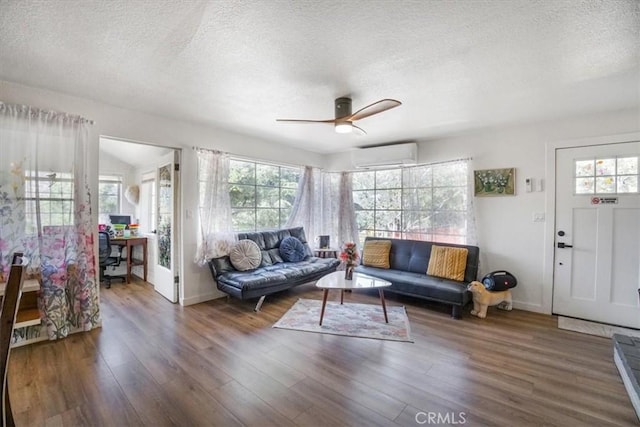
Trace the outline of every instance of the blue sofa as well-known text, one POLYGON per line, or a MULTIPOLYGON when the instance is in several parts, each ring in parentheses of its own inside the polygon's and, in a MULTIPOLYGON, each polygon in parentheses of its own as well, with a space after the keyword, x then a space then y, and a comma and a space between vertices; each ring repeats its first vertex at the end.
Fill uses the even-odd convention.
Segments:
POLYGON ((384 279, 392 282, 392 286, 384 289, 386 291, 445 303, 452 305, 452 317, 461 318, 461 308, 471 301, 472 295, 467 289, 468 283, 477 279, 479 259, 479 247, 422 241, 367 237, 365 241, 370 240, 391 240, 390 261, 390 270, 362 265, 357 266, 355 271, 384 279), (431 276, 426 274, 431 253, 431 249, 434 244, 440 246, 447 246, 467 248, 468 254, 463 283, 455 281, 431 276))
POLYGON ((316 280, 329 273, 334 272, 341 261, 334 258, 319 258, 314 256, 307 242, 303 227, 292 228, 270 231, 239 233, 238 240, 248 239, 254 241, 260 249, 262 254, 261 264, 255 269, 243 271, 236 270, 230 261, 228 256, 210 259, 208 263, 213 277, 217 284, 217 288, 229 295, 243 300, 260 297, 256 307, 256 312, 260 309, 265 296, 273 293, 316 280), (280 244, 284 238, 290 236, 297 237, 305 247, 306 256, 304 260, 297 262, 284 262, 279 252, 280 244))

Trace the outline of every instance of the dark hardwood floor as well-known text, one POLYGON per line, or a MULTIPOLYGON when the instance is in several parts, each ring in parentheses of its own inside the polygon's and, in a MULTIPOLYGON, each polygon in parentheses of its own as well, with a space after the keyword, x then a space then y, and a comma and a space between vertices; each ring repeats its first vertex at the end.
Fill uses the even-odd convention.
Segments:
MULTIPOLYGON (((469 315, 467 309, 462 320, 450 319, 449 308, 387 293, 387 305, 406 305, 415 343, 372 340, 275 329, 271 327, 299 297, 321 299, 322 292, 309 284, 267 298, 260 314, 252 311, 255 301, 218 300, 187 307, 170 304, 142 281, 128 285, 115 284, 101 291, 103 327, 87 333, 78 333, 58 342, 44 342, 12 350, 9 383, 17 426, 64 425, 290 426, 295 425, 411 426, 447 424, 518 426, 637 425, 638 421, 614 364, 611 340, 557 329, 555 317, 521 311, 503 312, 492 308, 484 321, 469 315)), ((353 293, 346 295, 344 300, 379 304, 378 295, 353 293)))

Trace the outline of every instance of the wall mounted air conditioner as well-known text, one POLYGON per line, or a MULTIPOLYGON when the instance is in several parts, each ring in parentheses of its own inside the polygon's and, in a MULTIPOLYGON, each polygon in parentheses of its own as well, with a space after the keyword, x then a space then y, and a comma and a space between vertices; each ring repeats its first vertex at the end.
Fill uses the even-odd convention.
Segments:
POLYGON ((355 168, 367 168, 416 165, 418 159, 417 152, 417 143, 404 143, 399 144, 356 149, 351 152, 352 163, 355 168))

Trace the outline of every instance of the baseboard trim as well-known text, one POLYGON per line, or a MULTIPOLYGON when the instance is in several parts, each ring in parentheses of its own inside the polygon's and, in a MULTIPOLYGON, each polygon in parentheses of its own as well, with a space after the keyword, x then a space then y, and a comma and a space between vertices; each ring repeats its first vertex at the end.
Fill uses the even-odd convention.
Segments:
POLYGON ((219 291, 217 291, 210 293, 196 296, 182 299, 180 301, 180 305, 184 306, 188 306, 220 298, 226 296, 226 294, 219 291))
POLYGON ((551 314, 543 308, 542 305, 538 304, 529 303, 523 302, 513 301, 513 308, 522 310, 527 311, 545 314, 551 314))

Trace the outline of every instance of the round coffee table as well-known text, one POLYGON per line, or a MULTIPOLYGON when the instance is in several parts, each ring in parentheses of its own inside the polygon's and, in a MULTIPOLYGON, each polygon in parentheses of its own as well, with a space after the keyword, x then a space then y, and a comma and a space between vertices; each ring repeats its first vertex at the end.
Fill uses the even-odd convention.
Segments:
POLYGON ((386 323, 388 323, 388 319, 384 297, 383 288, 391 286, 391 282, 385 280, 360 273, 354 272, 352 280, 346 280, 344 271, 336 271, 320 278, 316 283, 316 287, 324 290, 323 299, 320 318, 319 325, 322 325, 323 318, 325 310, 328 293, 329 289, 340 289, 341 293, 340 304, 343 304, 344 290, 363 289, 371 289, 378 288, 380 299, 386 323))

